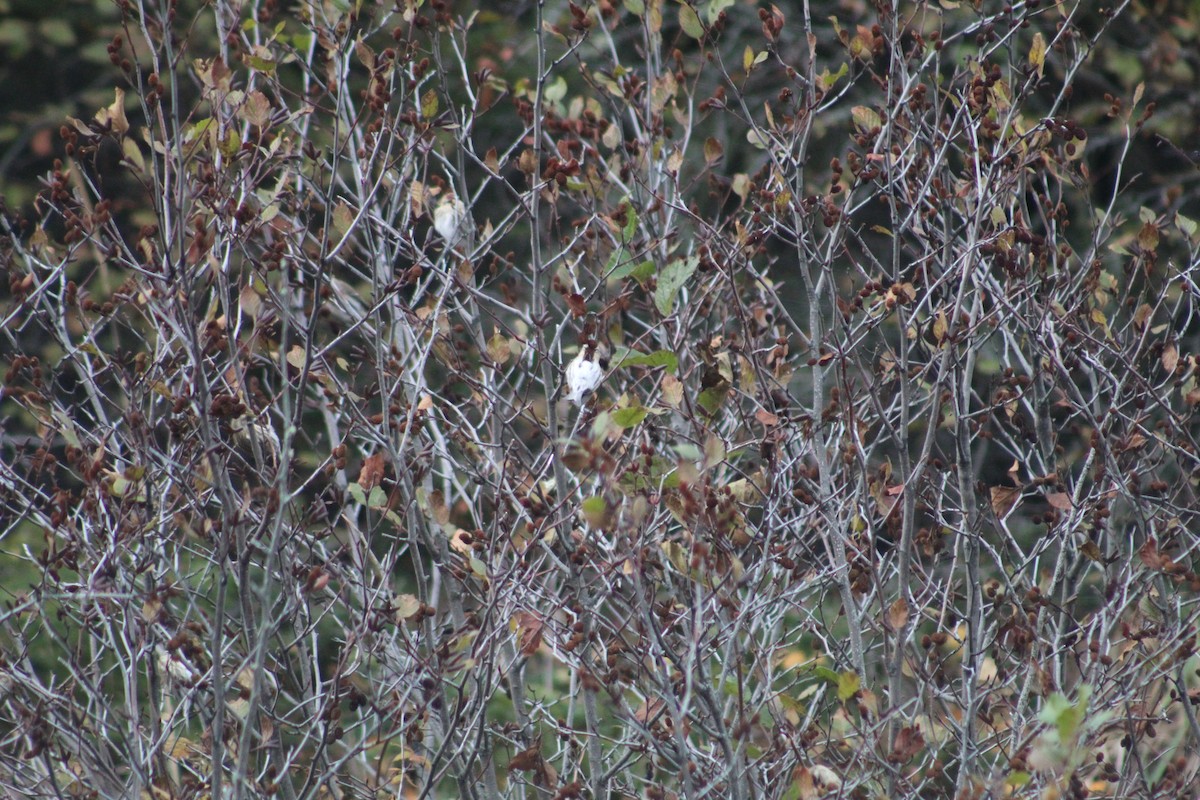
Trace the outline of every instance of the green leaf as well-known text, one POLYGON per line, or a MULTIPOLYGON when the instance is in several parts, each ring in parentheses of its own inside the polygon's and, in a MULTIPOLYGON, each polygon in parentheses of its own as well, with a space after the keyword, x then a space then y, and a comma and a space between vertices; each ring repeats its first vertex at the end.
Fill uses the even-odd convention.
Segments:
POLYGON ((588 524, 596 528, 604 527, 606 517, 608 512, 608 508, 604 498, 597 496, 586 498, 581 505, 581 509, 588 524))
POLYGON ((387 495, 380 485, 373 487, 370 493, 367 504, 370 508, 377 509, 382 508, 387 506, 387 495))
POLYGON ((651 261, 644 261, 632 266, 627 273, 628 277, 632 277, 640 284, 644 285, 654 274, 655 270, 655 264, 651 261))
POLYGON ((641 423, 651 411, 643 406, 632 407, 614 410, 611 415, 613 423, 623 428, 631 428, 641 423))
POLYGON ((38 24, 40 33, 53 45, 61 48, 74 46, 77 40, 74 31, 66 21, 54 18, 42 19, 38 24))
POLYGON ((666 367, 669 372, 675 372, 678 367, 678 358, 673 352, 662 350, 645 354, 626 348, 618 348, 613 360, 615 367, 645 366, 650 367, 666 367))
POLYGON ((722 462, 726 459, 726 448, 723 441, 718 436, 710 436, 705 440, 704 451, 704 468, 706 469, 722 462))
POLYGON ((680 25, 685 34, 693 38, 699 40, 703 39, 705 31, 702 23, 695 9, 685 1, 680 7, 679 16, 680 25))
POLYGON ((1010 773, 1007 779, 1007 782, 1014 787, 1019 788, 1028 785, 1032 777, 1029 772, 1019 771, 1015 771, 1010 773))
POLYGON ((705 16, 709 24, 715 23, 721 12, 734 5, 735 0, 710 0, 706 8, 705 16))
POLYGON ((81 443, 79 439, 72 419, 63 411, 56 408, 50 412, 59 425, 59 431, 68 444, 77 449, 82 447, 81 443))
POLYGON ((1181 214, 1176 213, 1176 226, 1189 238, 1194 238, 1197 231, 1197 222, 1181 214))
POLYGON ((818 77, 818 84, 825 92, 830 89, 842 78, 848 73, 848 63, 842 63, 839 69, 836 73, 830 73, 827 67, 818 77))
POLYGON ((636 213, 632 204, 627 198, 623 204, 625 208, 625 224, 622 233, 622 242, 626 244, 630 243, 637 232, 638 224, 638 219, 636 213))
POLYGON ((272 60, 252 55, 246 56, 246 62, 254 70, 268 74, 274 73, 276 69, 276 62, 272 60))
POLYGON ((567 94, 568 86, 564 77, 560 74, 553 82, 545 87, 544 92, 544 97, 546 101, 553 103, 557 103, 563 100, 567 94))
POLYGON ((833 670, 824 666, 817 665, 812 668, 813 674, 831 684, 836 686, 839 682, 839 674, 833 670))
POLYGON ((624 7, 633 14, 640 17, 645 13, 645 6, 643 0, 624 0, 624 7))
MULTIPOLYGON (((619 281, 623 278, 633 278, 639 283, 646 283, 647 279, 654 276, 654 261, 642 261, 638 264, 631 260, 613 269, 606 269, 609 281, 619 281)), ((614 253, 609 261, 610 265, 616 264, 618 253, 614 253)))
POLYGON ((1091 692, 1090 686, 1084 685, 1078 689, 1078 702, 1073 703, 1061 693, 1055 693, 1046 699, 1045 704, 1039 713, 1039 718, 1042 722, 1055 726, 1060 742, 1066 743, 1072 740, 1078 731, 1081 723, 1086 715, 1091 692))
POLYGON ((680 480, 676 463, 661 456, 653 456, 648 470, 644 473, 638 470, 630 469, 621 476, 618 483, 624 493, 628 495, 639 491, 678 488, 680 480))
POLYGON ((347 491, 355 502, 361 505, 366 505, 366 495, 361 485, 354 481, 347 486, 347 491))
POLYGON ((669 263, 661 272, 658 278, 658 283, 655 293, 655 304, 661 314, 666 316, 672 313, 677 293, 698 267, 699 256, 693 255, 685 259, 677 259, 669 263))
POLYGON ((718 385, 711 387, 702 391, 697 399, 698 403, 705 412, 710 416, 715 416, 723 404, 724 400, 728 393, 729 386, 725 382, 718 385))

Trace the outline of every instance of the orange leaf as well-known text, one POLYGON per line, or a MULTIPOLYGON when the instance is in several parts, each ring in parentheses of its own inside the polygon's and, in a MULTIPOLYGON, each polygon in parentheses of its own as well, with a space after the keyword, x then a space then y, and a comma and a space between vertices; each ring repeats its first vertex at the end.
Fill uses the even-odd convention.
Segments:
POLYGON ((779 423, 779 417, 765 409, 759 409, 755 415, 756 419, 763 425, 768 427, 776 425, 779 423))

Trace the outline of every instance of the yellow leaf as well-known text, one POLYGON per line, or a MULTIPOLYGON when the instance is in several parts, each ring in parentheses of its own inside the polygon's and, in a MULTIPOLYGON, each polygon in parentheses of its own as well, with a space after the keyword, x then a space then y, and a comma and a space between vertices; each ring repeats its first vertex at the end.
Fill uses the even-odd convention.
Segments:
POLYGON ((99 111, 95 116, 96 120, 102 125, 109 127, 112 131, 120 136, 124 136, 128 131, 130 126, 124 110, 125 94, 124 90, 120 88, 115 88, 115 101, 109 106, 99 111))
POLYGON ((499 365, 506 363, 511 355, 511 350, 509 344, 508 339, 502 335, 497 331, 488 342, 488 352, 490 357, 499 365))
POLYGON ((439 99, 436 90, 430 88, 421 96, 420 107, 421 115, 423 119, 430 120, 436 116, 439 108, 439 99))
POLYGON ((682 382, 672 375, 665 375, 662 382, 663 401, 671 407, 678 408, 682 401, 683 387, 682 382))
POLYGON ((1045 38, 1041 32, 1038 32, 1034 35, 1032 44, 1029 51, 1028 58, 1029 64, 1035 68, 1039 78, 1043 77, 1045 57, 1047 51, 1045 38))
POLYGON ((708 137, 705 142, 704 147, 705 162, 709 166, 716 164, 723 156, 723 146, 718 140, 712 137, 708 137))
POLYGON ((876 128, 881 127, 881 120, 879 115, 875 110, 865 106, 856 106, 851 109, 852 118, 855 125, 864 132, 869 132, 876 128))
POLYGON ((413 617, 421 610, 422 604, 416 596, 409 594, 400 594, 393 599, 392 606, 395 614, 395 618, 397 622, 413 617))
POLYGON ((306 350, 298 345, 294 345, 287 354, 286 359, 291 366, 299 370, 304 368, 306 361, 306 350))

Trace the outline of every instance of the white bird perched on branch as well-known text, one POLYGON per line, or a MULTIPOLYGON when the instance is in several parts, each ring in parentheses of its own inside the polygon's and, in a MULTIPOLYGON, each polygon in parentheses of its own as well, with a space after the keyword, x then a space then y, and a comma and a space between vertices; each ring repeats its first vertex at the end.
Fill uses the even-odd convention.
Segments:
POLYGON ((603 381, 611 353, 607 343, 600 339, 586 337, 581 345, 579 354, 569 363, 565 371, 566 396, 569 401, 577 405, 582 405, 586 396, 592 393, 603 381))
POLYGON ((581 352, 570 362, 565 371, 565 378, 567 386, 566 398, 576 405, 581 405, 585 397, 596 389, 602 381, 604 376, 604 371, 598 362, 588 359, 585 352, 581 352))
POLYGON ((445 242, 447 248, 451 248, 465 240, 471 225, 469 221, 465 204, 451 192, 442 198, 434 209, 433 218, 434 228, 445 242))

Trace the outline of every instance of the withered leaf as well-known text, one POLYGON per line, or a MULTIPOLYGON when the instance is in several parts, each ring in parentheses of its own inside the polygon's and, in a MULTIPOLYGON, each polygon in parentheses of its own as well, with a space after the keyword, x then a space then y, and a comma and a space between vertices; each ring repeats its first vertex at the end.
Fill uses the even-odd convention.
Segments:
POLYGON ((1021 497, 1021 489, 1013 487, 995 486, 990 489, 992 511, 1000 519, 1004 519, 1016 506, 1019 502, 1021 497))
POLYGON ((364 459, 357 482, 368 492, 373 488, 379 485, 384 476, 385 468, 385 457, 382 452, 378 452, 364 459))

